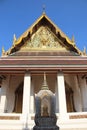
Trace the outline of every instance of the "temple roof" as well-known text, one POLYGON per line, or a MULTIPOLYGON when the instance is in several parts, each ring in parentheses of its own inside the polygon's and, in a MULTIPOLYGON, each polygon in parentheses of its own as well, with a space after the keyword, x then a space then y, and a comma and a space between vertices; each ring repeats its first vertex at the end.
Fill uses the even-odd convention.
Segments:
POLYGON ((55 54, 62 55, 66 55, 64 54, 71 55, 81 55, 84 53, 80 51, 76 46, 73 40, 71 40, 61 31, 59 27, 58 27, 50 20, 46 14, 42 14, 30 28, 25 32, 17 39, 16 38, 14 35, 14 39, 12 47, 7 51, 5 52, 3 49, 2 53, 3 57, 5 55, 11 55, 20 56, 22 53, 23 57, 25 55, 31 54, 32 53, 36 55, 37 52, 47 52, 45 53, 53 52, 53 55, 55 51, 57 53, 55 54))

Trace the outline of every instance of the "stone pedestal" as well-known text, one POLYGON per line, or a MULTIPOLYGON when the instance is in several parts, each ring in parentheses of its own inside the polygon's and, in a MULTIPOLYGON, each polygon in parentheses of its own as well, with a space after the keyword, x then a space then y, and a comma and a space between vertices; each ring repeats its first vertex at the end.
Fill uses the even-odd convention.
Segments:
POLYGON ((34 130, 59 130, 59 128, 60 127, 56 126, 56 122, 57 120, 56 115, 51 116, 47 117, 41 117, 37 115, 35 117, 35 124, 36 124, 33 129, 34 130))

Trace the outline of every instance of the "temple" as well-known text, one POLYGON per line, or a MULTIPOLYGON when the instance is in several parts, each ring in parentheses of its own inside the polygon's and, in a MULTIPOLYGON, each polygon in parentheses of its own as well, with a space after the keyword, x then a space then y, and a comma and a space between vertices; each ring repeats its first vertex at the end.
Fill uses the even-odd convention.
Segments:
MULTIPOLYGON (((6 51, 2 47, 2 55, 0 58, 0 130, 32 130, 35 125, 34 118, 35 120, 35 114, 37 109, 37 105, 35 105, 36 95, 41 89, 43 81, 44 73, 46 74, 46 80, 49 88, 55 97, 55 112, 57 119, 57 124, 60 130, 87 130, 87 57, 85 48, 83 52, 79 50, 75 43, 74 38, 70 39, 61 31, 59 27, 58 28, 44 12, 35 22, 32 26, 17 39, 15 35, 14 36, 12 45, 10 49, 6 51)), ((43 100, 44 104, 48 104, 49 108, 48 115, 50 110, 49 100, 43 100)), ((44 97, 48 93, 40 94, 41 97, 44 97)), ((42 115, 46 115, 47 113, 42 112, 42 115)))

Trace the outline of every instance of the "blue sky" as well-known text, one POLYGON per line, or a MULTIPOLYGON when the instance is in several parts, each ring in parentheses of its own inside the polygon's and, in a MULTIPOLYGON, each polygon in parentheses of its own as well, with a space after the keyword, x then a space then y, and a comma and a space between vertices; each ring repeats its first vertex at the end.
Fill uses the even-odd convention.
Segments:
POLYGON ((46 14, 61 30, 71 39, 74 34, 76 44, 79 49, 83 51, 84 45, 87 49, 87 0, 0 0, 0 56, 1 54, 1 50, 4 45, 5 50, 7 50, 12 46, 13 36, 15 33, 16 35, 16 37, 19 38, 21 34, 27 30, 35 21, 39 17, 42 15, 42 7, 45 3, 46 9, 46 14))

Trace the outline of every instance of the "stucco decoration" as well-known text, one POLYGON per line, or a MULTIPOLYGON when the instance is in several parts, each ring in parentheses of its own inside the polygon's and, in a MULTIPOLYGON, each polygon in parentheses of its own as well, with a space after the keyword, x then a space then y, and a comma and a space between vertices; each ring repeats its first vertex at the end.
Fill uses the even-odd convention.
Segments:
POLYGON ((21 49, 25 49, 32 48, 30 49, 35 48, 39 48, 46 49, 44 48, 49 49, 51 48, 52 50, 52 48, 57 49, 55 48, 60 49, 65 49, 64 45, 61 43, 62 42, 58 40, 58 39, 53 33, 47 26, 41 26, 38 30, 38 31, 34 33, 31 37, 24 45, 24 47, 23 45, 21 49))

